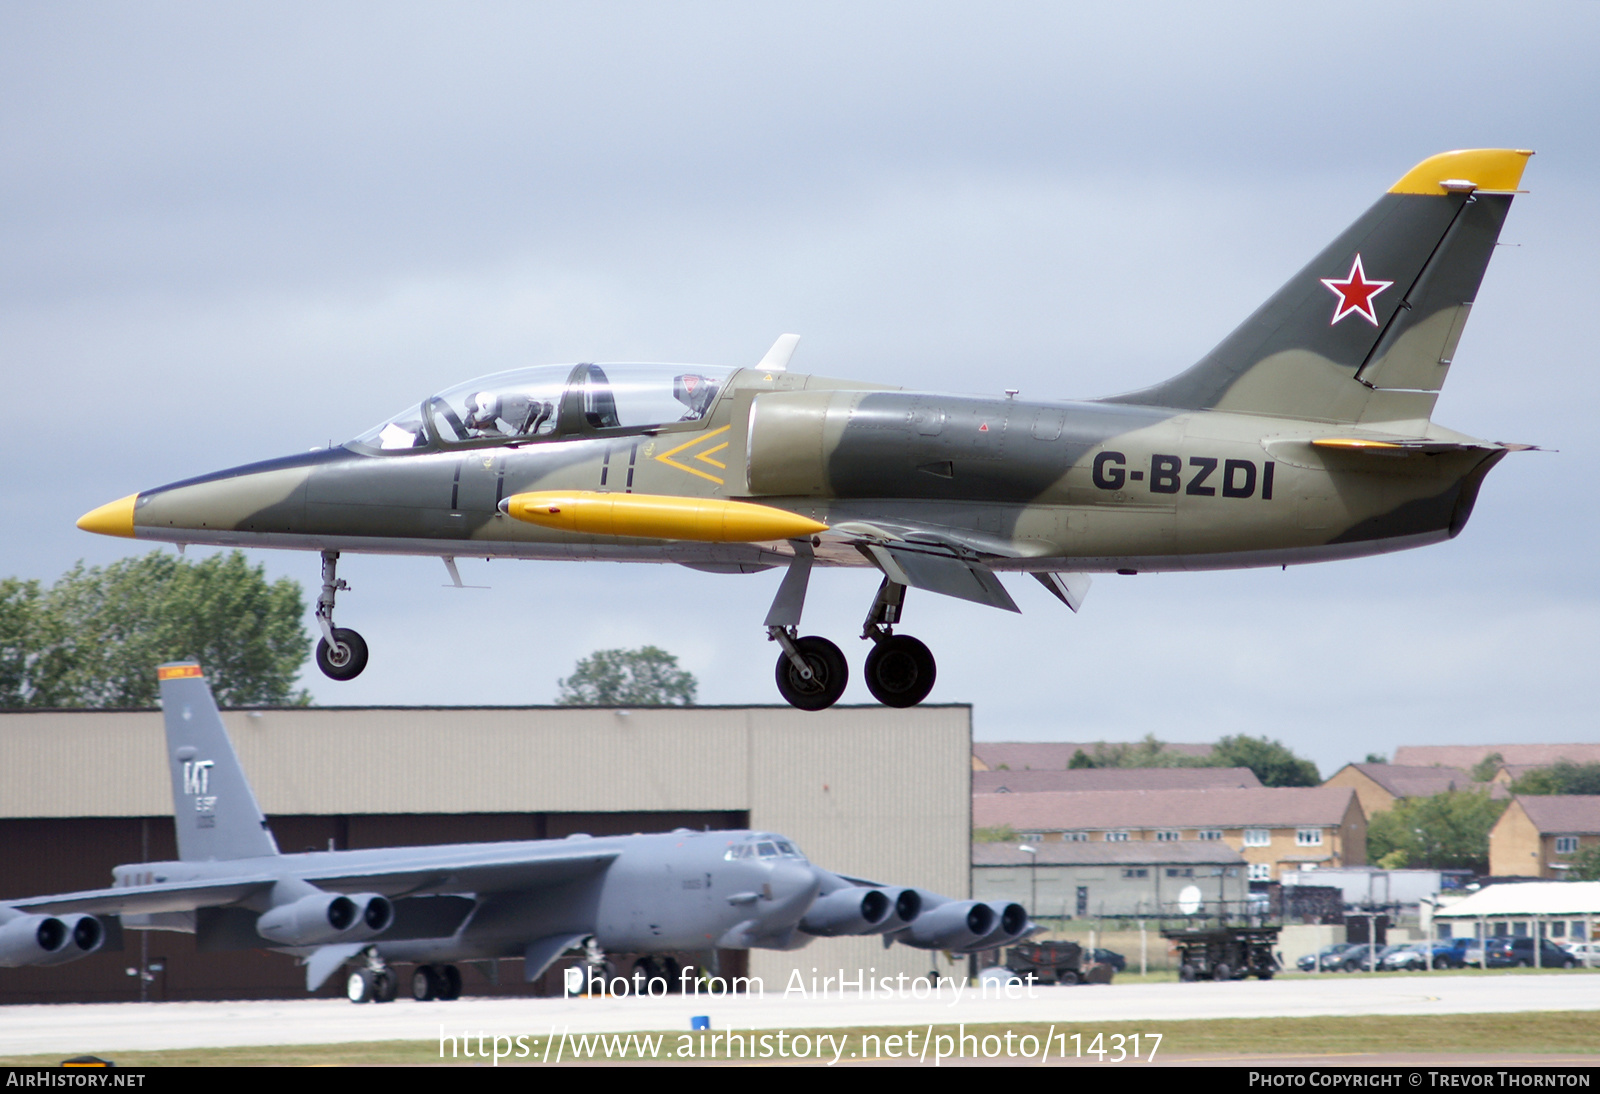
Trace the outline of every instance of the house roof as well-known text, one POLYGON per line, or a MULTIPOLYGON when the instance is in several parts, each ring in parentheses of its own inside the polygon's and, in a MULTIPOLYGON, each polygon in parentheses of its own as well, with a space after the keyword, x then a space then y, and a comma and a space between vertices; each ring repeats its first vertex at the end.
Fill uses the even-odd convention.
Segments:
POLYGON ((1133 841, 1110 843, 1099 841, 1070 842, 1043 841, 1030 845, 1038 849, 1036 856, 1020 850, 1017 843, 973 843, 972 866, 1141 865, 1211 865, 1238 866, 1247 862, 1240 853, 1220 841, 1133 841))
POLYGON ((1539 832, 1555 834, 1600 834, 1600 795, 1519 795, 1515 799, 1539 832))
POLYGON ((1589 915, 1600 913, 1600 882, 1572 882, 1558 881, 1496 884, 1436 912, 1435 918, 1465 918, 1520 915, 1589 915))
MULTIPOLYGON (((978 765, 975 770, 998 770, 1003 765, 1012 770, 1065 770, 1076 752, 1080 750, 1091 757, 1099 745, 1115 745, 1119 742, 975 742, 973 746, 974 757, 978 765)), ((1183 744, 1165 743, 1165 750, 1174 754, 1195 757, 1209 756, 1213 749, 1211 744, 1183 744)))
POLYGON ((978 827, 995 827, 1008 824, 1017 831, 1042 831, 1175 828, 1290 827, 1306 825, 1333 826, 1341 824, 1356 794, 1351 788, 1342 787, 1185 790, 1143 790, 974 794, 973 799, 973 824, 978 827))
POLYGON ((1426 766, 1435 764, 1470 769, 1492 753, 1499 753, 1505 764, 1547 766, 1562 758, 1577 763, 1600 762, 1600 743, 1550 744, 1507 744, 1416 746, 1402 746, 1395 749, 1394 761, 1396 765, 1426 766))
POLYGON ((1489 790, 1491 797, 1501 798, 1508 796, 1502 786, 1474 781, 1466 769, 1437 765, 1426 766, 1360 763, 1347 765, 1348 769, 1359 771, 1396 798, 1429 797, 1439 793, 1456 790, 1489 790))
POLYGON ((1163 789, 1257 788, 1262 785, 1250 768, 1104 768, 1106 769, 975 771, 972 776, 973 793, 1163 789))

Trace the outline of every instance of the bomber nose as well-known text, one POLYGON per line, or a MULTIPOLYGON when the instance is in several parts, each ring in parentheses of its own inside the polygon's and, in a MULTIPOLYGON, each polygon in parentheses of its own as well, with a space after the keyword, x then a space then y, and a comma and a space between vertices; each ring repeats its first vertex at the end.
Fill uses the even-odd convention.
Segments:
POLYGON ((134 511, 139 494, 132 494, 94 509, 80 517, 76 523, 79 529, 100 534, 130 538, 134 537, 134 511))

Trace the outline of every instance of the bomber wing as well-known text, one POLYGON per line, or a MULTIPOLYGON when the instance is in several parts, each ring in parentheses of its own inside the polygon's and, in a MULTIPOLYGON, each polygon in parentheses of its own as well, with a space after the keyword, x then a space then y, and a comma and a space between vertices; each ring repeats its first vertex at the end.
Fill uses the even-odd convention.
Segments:
MULTIPOLYGON (((377 857, 367 865, 356 865, 334 858, 325 864, 301 865, 278 874, 258 872, 238 876, 126 886, 0 902, 0 906, 38 914, 76 913, 118 915, 181 912, 237 904, 271 889, 276 883, 290 878, 308 882, 330 892, 377 892, 389 897, 431 893, 470 893, 478 895, 518 891, 580 878, 605 868, 620 852, 614 848, 555 854, 530 854, 526 845, 480 851, 458 846, 437 853, 427 847, 372 853, 377 857)), ((329 855, 348 856, 352 852, 333 852, 329 855)))

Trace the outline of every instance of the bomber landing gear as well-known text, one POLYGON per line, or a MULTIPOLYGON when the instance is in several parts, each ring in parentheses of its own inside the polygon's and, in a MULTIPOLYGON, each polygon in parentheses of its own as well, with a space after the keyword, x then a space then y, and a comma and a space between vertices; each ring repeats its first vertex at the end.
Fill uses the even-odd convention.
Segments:
POLYGON ((885 576, 864 624, 862 637, 873 641, 874 645, 865 662, 865 681, 873 696, 886 705, 901 708, 914 706, 925 700, 936 680, 936 661, 927 646, 913 637, 893 634, 892 626, 900 619, 906 587, 885 576))
POLYGON ((316 619, 322 634, 316 648, 316 659, 319 669, 331 679, 343 681, 353 679, 363 671, 368 661, 368 649, 362 637, 355 630, 333 627, 333 616, 336 592, 350 588, 347 583, 337 578, 338 551, 322 551, 322 588, 316 606, 316 619))
POLYGON ((461 979, 459 971, 454 965, 435 966, 431 965, 417 966, 412 976, 411 989, 413 998, 419 1002, 432 1000, 451 1001, 458 999, 461 991, 461 979))
POLYGON ((351 1002, 361 1004, 372 1002, 382 1003, 391 1002, 396 998, 398 986, 395 973, 380 956, 370 950, 365 954, 366 966, 351 971, 347 980, 347 996, 351 1002))

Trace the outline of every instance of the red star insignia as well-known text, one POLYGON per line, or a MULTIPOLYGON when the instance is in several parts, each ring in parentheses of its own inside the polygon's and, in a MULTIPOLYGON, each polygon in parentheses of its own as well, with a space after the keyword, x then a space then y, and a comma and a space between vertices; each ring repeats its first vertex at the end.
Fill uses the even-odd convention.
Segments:
POLYGON ((1350 314, 1359 314, 1375 326, 1379 325, 1372 303, 1374 297, 1392 285, 1392 281, 1366 280, 1364 273, 1360 253, 1355 256, 1349 275, 1344 279, 1321 279, 1321 283, 1340 299, 1329 325, 1336 324, 1350 314))

